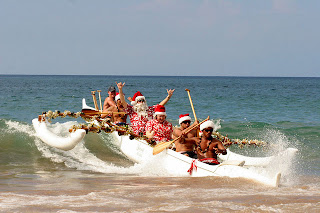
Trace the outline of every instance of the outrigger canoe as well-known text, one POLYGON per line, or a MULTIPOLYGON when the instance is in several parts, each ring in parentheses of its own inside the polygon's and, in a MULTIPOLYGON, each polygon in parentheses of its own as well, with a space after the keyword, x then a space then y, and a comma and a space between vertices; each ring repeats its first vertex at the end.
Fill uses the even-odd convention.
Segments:
MULTIPOLYGON (((228 150, 228 155, 219 155, 219 161, 222 163, 218 165, 209 165, 196 160, 169 149, 167 149, 157 155, 153 155, 153 148, 146 141, 139 139, 132 139, 127 135, 123 135, 119 136, 118 131, 112 133, 114 140, 111 142, 120 149, 124 155, 134 162, 138 163, 142 163, 151 159, 159 159, 168 173, 177 174, 184 176, 190 176, 188 170, 192 171, 191 176, 195 177, 212 176, 221 176, 246 178, 273 187, 278 187, 280 181, 281 173, 277 173, 271 177, 266 174, 261 174, 255 171, 252 167, 261 166, 267 166, 277 156, 263 157, 249 157, 237 154, 228 150)), ((70 133, 70 137, 61 137, 56 135, 47 128, 47 124, 45 121, 39 122, 37 118, 32 121, 38 137, 45 143, 50 146, 67 151, 72 149, 87 135, 85 130, 80 129, 73 133, 70 133)), ((277 155, 289 155, 293 157, 298 150, 293 148, 289 148, 277 155)))
MULTIPOLYGON (((148 144, 145 140, 135 138, 133 139, 126 135, 121 135, 116 131, 107 134, 112 134, 114 138, 112 141, 123 153, 127 157, 134 162, 141 163, 151 160, 156 160, 171 174, 177 174, 181 176, 204 177, 202 176, 225 176, 235 178, 245 178, 267 185, 267 186, 278 187, 282 173, 270 174, 265 171, 261 170, 261 167, 271 165, 278 156, 286 156, 292 158, 296 154, 298 150, 293 148, 289 148, 282 152, 279 152, 277 156, 263 157, 250 157, 237 154, 228 150, 226 155, 218 155, 219 161, 222 162, 218 165, 209 165, 181 154, 170 149, 166 149, 157 155, 153 155, 153 147, 148 144), (260 166, 260 169, 255 169, 260 166)), ((82 129, 79 129, 72 133, 71 133, 69 137, 60 137, 51 132, 47 127, 47 121, 42 121, 38 119, 34 119, 32 122, 37 136, 45 143, 50 146, 67 151, 72 149, 86 136, 86 131, 82 129)), ((86 105, 85 100, 83 100, 83 108, 94 110, 86 105)))

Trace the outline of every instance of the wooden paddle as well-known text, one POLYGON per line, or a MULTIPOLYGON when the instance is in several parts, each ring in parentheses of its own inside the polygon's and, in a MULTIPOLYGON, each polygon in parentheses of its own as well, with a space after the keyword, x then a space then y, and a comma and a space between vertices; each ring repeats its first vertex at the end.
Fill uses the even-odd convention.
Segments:
POLYGON ((99 110, 96 98, 95 93, 97 91, 91 91, 92 97, 93 97, 93 101, 95 106, 95 109, 98 111, 99 110))
MULTIPOLYGON (((190 93, 190 90, 188 89, 184 89, 187 91, 190 103, 193 113, 196 123, 197 121, 197 119, 193 104, 190 93)), ((198 129, 196 134, 198 134, 196 136, 198 137, 199 136, 199 132, 198 129)))
POLYGON ((184 89, 187 91, 189 98, 189 99, 193 113, 195 120, 196 122, 197 120, 197 119, 193 104, 190 93, 190 90, 188 89, 184 89))
POLYGON ((101 97, 101 90, 97 90, 97 91, 99 94, 100 110, 102 112, 103 111, 101 97))
MULTIPOLYGON (((176 141, 182 138, 182 136, 179 136, 179 137, 171 141, 167 142, 161 142, 154 147, 153 150, 153 155, 155 155, 163 151, 164 150, 170 145, 176 141)), ((206 121, 209 120, 210 117, 208 116, 207 118, 198 124, 193 126, 194 127, 188 128, 186 129, 185 133, 188 133, 194 129, 199 126, 206 121)))
POLYGON ((89 116, 99 115, 104 114, 127 114, 124 112, 102 112, 90 109, 82 109, 82 111, 81 111, 84 115, 89 116))

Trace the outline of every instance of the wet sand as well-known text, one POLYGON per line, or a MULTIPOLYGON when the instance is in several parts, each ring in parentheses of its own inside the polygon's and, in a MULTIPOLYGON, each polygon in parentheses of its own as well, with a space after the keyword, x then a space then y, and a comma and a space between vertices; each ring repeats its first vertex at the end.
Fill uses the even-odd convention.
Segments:
POLYGON ((58 171, 54 172, 39 172, 35 174, 25 174, 15 178, 2 176, 0 180, 0 212, 7 212, 173 212, 290 212, 320 212, 320 190, 318 176, 308 176, 300 178, 298 182, 291 185, 282 185, 278 188, 266 187, 260 184, 237 178, 211 177, 194 178, 188 177, 141 177, 121 175, 108 175, 97 173, 78 171, 58 171))

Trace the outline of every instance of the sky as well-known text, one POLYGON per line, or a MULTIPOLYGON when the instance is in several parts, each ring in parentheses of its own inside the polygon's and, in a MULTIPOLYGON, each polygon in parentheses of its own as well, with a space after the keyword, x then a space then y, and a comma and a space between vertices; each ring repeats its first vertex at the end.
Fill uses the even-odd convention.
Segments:
POLYGON ((126 0, 101 0, 88 1, 80 0, 0 0, 0 74, 47 75, 157 75, 170 76, 249 76, 294 77, 320 77, 320 29, 319 25, 320 15, 320 0, 301 1, 295 0, 233 1, 211 0, 126 0))

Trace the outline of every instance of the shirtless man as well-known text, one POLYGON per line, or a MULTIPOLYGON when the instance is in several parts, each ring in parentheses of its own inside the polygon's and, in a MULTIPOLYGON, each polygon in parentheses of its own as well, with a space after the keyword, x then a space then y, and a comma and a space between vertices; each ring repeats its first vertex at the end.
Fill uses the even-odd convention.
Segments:
MULTIPOLYGON (((122 126, 120 125, 124 125, 128 124, 126 122, 127 118, 127 114, 124 114, 112 113, 112 122, 113 122, 117 125, 122 126)), ((120 94, 117 94, 115 97, 116 104, 115 106, 111 106, 106 110, 109 112, 124 112, 124 107, 122 105, 120 98, 120 94)))
POLYGON ((213 165, 219 164, 218 160, 217 159, 217 154, 220 153, 224 155, 227 154, 227 151, 223 145, 222 142, 217 139, 212 137, 212 133, 214 128, 214 124, 213 122, 209 120, 200 125, 200 130, 203 133, 201 137, 197 139, 197 145, 196 150, 198 157, 199 161, 201 161, 208 164, 213 165))
MULTIPOLYGON (((190 126, 191 122, 191 117, 187 114, 181 114, 179 117, 179 121, 180 127, 173 130, 172 138, 175 139, 181 136, 183 137, 175 142, 176 150, 178 152, 192 158, 197 158, 197 155, 194 150, 196 144, 196 140, 193 138, 196 136, 197 128, 186 134, 185 135, 184 130, 188 128, 190 126)), ((199 122, 195 122, 193 125, 197 124, 199 122)))
POLYGON ((103 112, 107 111, 108 108, 112 106, 116 106, 115 98, 116 94, 116 90, 114 86, 110 86, 108 90, 108 94, 109 96, 105 99, 103 107, 103 112))

